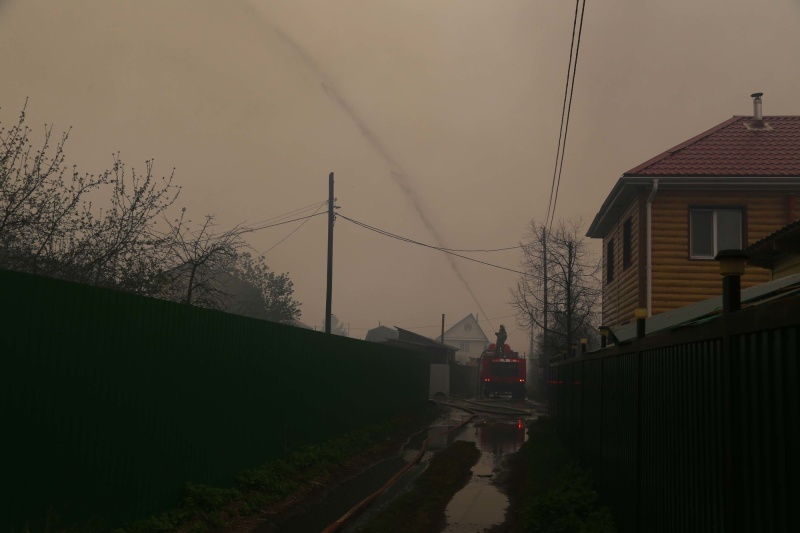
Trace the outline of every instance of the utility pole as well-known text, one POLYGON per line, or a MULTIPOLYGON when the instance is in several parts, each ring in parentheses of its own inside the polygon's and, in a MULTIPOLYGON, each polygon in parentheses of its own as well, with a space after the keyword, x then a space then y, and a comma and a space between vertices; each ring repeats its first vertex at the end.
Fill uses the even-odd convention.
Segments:
POLYGON ((328 242, 327 265, 327 285, 326 304, 325 327, 325 333, 330 335, 331 331, 332 303, 332 280, 333 258, 333 233, 335 216, 334 213, 334 172, 329 173, 329 190, 328 213, 328 242))
POLYGON ((549 385, 550 377, 549 361, 548 320, 548 286, 549 282, 548 277, 548 264, 547 243, 546 226, 543 224, 542 232, 543 270, 544 285, 543 283, 543 298, 544 302, 543 315, 543 339, 540 356, 541 374, 541 379, 542 387, 540 393, 549 406, 550 396, 550 389, 549 385))
POLYGON ((445 344, 444 336, 445 328, 445 314, 442 314, 441 329, 441 344, 445 344))
POLYGON ((570 359, 573 355, 572 350, 572 326, 571 322, 572 316, 572 309, 573 307, 571 298, 572 296, 571 286, 573 269, 572 259, 573 251, 573 243, 568 241, 568 255, 567 274, 566 297, 566 314, 567 322, 566 326, 567 332, 567 351, 570 359))
POLYGON ((543 348, 542 346, 543 363, 545 366, 549 364, 549 356, 547 355, 548 343, 548 269, 547 244, 546 229, 543 225, 542 232, 543 267, 544 282, 543 289, 543 298, 544 302, 543 315, 543 348))

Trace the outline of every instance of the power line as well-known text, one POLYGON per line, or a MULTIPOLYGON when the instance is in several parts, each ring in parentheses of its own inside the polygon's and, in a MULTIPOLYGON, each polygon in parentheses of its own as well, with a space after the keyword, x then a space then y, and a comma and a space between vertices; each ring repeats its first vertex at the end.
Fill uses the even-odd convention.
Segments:
POLYGON ((574 16, 567 74, 565 85, 564 97, 562 105, 562 111, 557 150, 547 212, 544 223, 547 227, 551 226, 554 218, 558 197, 569 123, 573 91, 577 66, 585 7, 585 0, 581 6, 580 25, 577 24, 580 0, 576 0, 576 4, 574 16), (578 27, 576 44, 576 26, 578 27), (574 52, 574 65, 573 66, 573 50, 574 52))
POLYGON ((549 198, 547 213, 545 218, 544 225, 547 226, 550 216, 553 204, 553 199, 557 174, 559 158, 561 150, 562 140, 568 95, 569 82, 572 69, 573 49, 575 41, 575 34, 578 18, 579 0, 576 0, 576 4, 572 30, 571 44, 569 54, 569 59, 563 99, 561 119, 554 169, 549 198))
POLYGON ((436 247, 442 251, 453 252, 494 252, 512 250, 517 249, 521 249, 524 247, 521 245, 492 249, 455 249, 440 247, 436 247))
MULTIPOLYGON (((279 222, 272 224, 253 227, 248 227, 239 225, 234 228, 234 230, 241 234, 251 233, 265 229, 283 225, 302 220, 306 220, 313 217, 328 213, 326 212, 319 213, 297 218, 291 220, 279 222)), ((157 235, 165 237, 171 234, 165 233, 153 230, 153 232, 157 235)))
POLYGON ((269 228, 291 223, 296 221, 305 220, 313 217, 322 215, 327 214, 327 210, 326 212, 316 213, 310 215, 293 219, 292 220, 284 221, 267 225, 251 227, 244 230, 242 233, 249 233, 269 228))
POLYGON ((319 210, 324 206, 326 202, 322 202, 317 208, 313 214, 306 218, 300 225, 295 228, 288 234, 282 239, 259 255, 266 255, 270 251, 279 245, 290 237, 301 228, 306 224, 311 217, 316 215, 319 210))
POLYGON ((250 225, 258 225, 265 224, 271 222, 280 220, 315 208, 319 209, 319 206, 324 205, 328 200, 322 200, 324 201, 314 203, 300 208, 298 208, 280 215, 275 216, 261 221, 254 222, 250 225))
POLYGON ((570 120, 571 108, 579 54, 585 8, 585 0, 583 0, 581 11, 581 16, 576 47, 575 58, 569 96, 569 101, 564 132, 564 138, 561 153, 561 161, 559 165, 558 178, 555 190, 555 195, 551 217, 550 226, 553 222, 560 188, 561 175, 563 168, 563 162, 566 148, 568 129, 570 120))
POLYGON ((405 242, 425 247, 443 252, 457 257, 489 266, 523 275, 527 275, 524 272, 493 264, 458 254, 448 249, 430 245, 413 240, 409 238, 400 236, 355 220, 338 213, 339 217, 361 227, 380 234, 389 237, 405 242))
MULTIPOLYGON (((408 329, 406 330, 416 329, 420 329, 441 328, 441 323, 435 325, 413 326, 402 327, 402 329, 408 329)), ((486 318, 477 318, 478 322, 489 322, 492 320, 496 320, 513 317, 517 315, 514 314, 510 315, 506 315, 498 317, 486 318)), ((352 327, 349 329, 356 330, 367 330, 375 329, 372 327, 368 328, 362 327, 352 327)), ((454 322, 456 323, 445 324, 445 327, 452 327, 459 322, 454 322)))

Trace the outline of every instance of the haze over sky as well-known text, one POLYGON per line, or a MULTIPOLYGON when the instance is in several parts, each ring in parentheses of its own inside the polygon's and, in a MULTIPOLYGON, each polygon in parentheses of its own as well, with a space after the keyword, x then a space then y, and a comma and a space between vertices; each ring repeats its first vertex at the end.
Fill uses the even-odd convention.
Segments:
MULTIPOLYGON (((262 221, 327 199, 327 174, 334 170, 340 214, 421 242, 468 249, 514 246, 521 240, 528 220, 544 218, 553 170, 575 3, 557 0, 0 0, 0 116, 5 124, 14 121, 27 96, 29 124, 41 132, 43 122, 52 123, 58 132, 73 127, 66 154, 81 170, 96 173, 113 165, 111 153, 119 151, 127 164, 143 169, 145 159, 156 158, 156 172, 167 174, 176 167, 176 182, 184 187, 179 202, 196 221, 213 212, 222 226, 262 221)), ((587 226, 621 173, 735 115, 752 114, 751 92, 764 91, 764 115, 800 115, 800 0, 588 0, 586 11, 568 141, 556 218, 581 218, 587 226)), ((379 323, 407 328, 430 337, 438 335, 442 312, 450 324, 476 312, 489 339, 502 321, 509 330, 509 344, 527 351, 527 335, 515 327, 509 292, 518 275, 455 258, 458 274, 443 253, 393 240, 338 219, 335 230, 333 313, 350 326, 350 336, 360 338, 379 323)), ((267 254, 266 261, 275 272, 288 272, 302 307, 302 322, 320 327, 324 322, 327 236, 325 216, 316 217, 267 254)), ((287 236, 300 222, 260 231, 249 239, 256 250, 265 251, 287 236)), ((512 269, 519 269, 518 252, 467 254, 512 269)))

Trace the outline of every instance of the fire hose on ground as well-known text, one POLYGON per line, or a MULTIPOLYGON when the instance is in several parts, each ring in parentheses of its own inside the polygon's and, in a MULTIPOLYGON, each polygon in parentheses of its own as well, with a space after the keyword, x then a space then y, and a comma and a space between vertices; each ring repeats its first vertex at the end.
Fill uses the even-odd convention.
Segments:
POLYGON ((464 407, 448 404, 444 404, 452 407, 460 409, 472 414, 471 416, 455 426, 435 435, 429 437, 423 441, 419 451, 412 460, 386 482, 382 487, 365 498, 353 507, 341 517, 326 527, 322 533, 332 533, 339 530, 355 517, 359 515, 415 465, 420 461, 426 450, 428 442, 446 435, 463 427, 469 422, 478 416, 476 412, 470 409, 464 407))

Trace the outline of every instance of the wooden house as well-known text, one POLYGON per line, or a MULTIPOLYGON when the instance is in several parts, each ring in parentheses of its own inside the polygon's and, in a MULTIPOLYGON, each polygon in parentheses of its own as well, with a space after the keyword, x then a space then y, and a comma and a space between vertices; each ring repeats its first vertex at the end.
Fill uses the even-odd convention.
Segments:
MULTIPOLYGON (((611 327, 633 321, 635 308, 647 308, 648 317, 721 294, 721 280, 714 256, 722 249, 743 249, 797 219, 800 214, 796 201, 800 188, 800 116, 762 116, 760 93, 755 93, 753 116, 736 116, 668 150, 624 173, 619 179, 590 225, 586 236, 603 239, 603 289, 602 308, 603 322, 611 327)), ((751 264, 742 278, 743 288, 771 280, 771 272, 751 264)))
MULTIPOLYGON (((464 364, 477 364, 477 360, 489 344, 489 340, 480 325, 477 318, 473 314, 469 314, 444 332, 444 342, 459 348, 456 358, 457 362, 464 364)), ((440 335, 436 340, 441 342, 442 338, 440 335)))

